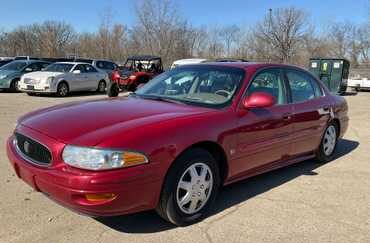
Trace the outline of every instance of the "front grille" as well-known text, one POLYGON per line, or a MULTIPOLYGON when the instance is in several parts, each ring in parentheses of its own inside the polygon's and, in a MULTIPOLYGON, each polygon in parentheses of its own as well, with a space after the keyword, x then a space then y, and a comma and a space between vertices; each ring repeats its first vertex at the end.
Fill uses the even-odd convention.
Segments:
POLYGON ((16 141, 16 145, 18 150, 21 154, 23 156, 28 160, 33 163, 35 163, 41 165, 47 165, 51 163, 52 157, 51 153, 48 148, 41 144, 36 141, 35 141, 30 138, 18 133, 15 133, 16 141))
POLYGON ((30 78, 24 78, 24 83, 27 84, 37 84, 41 81, 37 80, 30 78))

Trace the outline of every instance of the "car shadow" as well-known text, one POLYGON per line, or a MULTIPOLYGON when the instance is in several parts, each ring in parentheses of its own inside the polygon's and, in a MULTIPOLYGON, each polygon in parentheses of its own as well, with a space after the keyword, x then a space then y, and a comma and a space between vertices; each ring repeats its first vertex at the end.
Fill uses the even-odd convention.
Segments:
MULTIPOLYGON (((217 214, 233 206, 238 204, 290 181, 302 175, 315 176, 319 174, 313 170, 325 165, 324 163, 318 163, 313 159, 312 159, 269 172, 223 187, 220 192, 213 208, 210 213, 210 216, 217 214)), ((117 231, 127 233, 151 233, 164 231, 177 227, 161 219, 153 210, 123 216, 96 218, 97 221, 117 231)), ((359 142, 345 139, 339 140, 335 156, 331 162, 335 162, 335 160, 348 154, 354 150, 359 146, 359 142)))

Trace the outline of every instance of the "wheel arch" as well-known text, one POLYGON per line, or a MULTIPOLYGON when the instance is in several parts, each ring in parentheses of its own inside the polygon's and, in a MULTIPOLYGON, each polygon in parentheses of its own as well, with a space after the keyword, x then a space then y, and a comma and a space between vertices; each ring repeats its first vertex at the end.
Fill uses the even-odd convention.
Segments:
POLYGON ((188 151, 195 148, 200 148, 205 150, 210 153, 217 162, 219 168, 221 183, 223 184, 227 177, 229 170, 228 160, 226 154, 226 153, 222 146, 216 142, 212 141, 201 141, 191 145, 186 148, 180 153, 177 155, 175 160, 182 155, 188 151))

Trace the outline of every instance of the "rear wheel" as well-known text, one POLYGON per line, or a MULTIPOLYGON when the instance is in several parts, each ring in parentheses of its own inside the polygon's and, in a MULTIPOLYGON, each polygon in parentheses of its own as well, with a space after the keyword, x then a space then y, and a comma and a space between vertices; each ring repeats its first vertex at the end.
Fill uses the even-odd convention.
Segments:
POLYGON ((107 92, 107 93, 109 97, 117 97, 119 94, 119 87, 117 83, 113 82, 112 81, 108 87, 107 92))
POLYGON ((205 150, 196 148, 186 152, 177 159, 172 167, 169 171, 164 184, 161 194, 160 202, 158 204, 156 210, 161 217, 175 225, 182 226, 188 225, 199 221, 205 217, 216 197, 220 182, 219 172, 217 163, 210 153, 205 150))
POLYGON ((65 97, 67 96, 69 92, 69 88, 67 84, 64 82, 63 82, 59 84, 57 88, 57 95, 60 97, 65 97))
POLYGON ((334 153, 336 148, 338 137, 338 127, 336 123, 332 122, 330 122, 325 131, 319 148, 317 152, 316 158, 317 158, 319 162, 327 162, 332 160, 334 156, 334 153))
POLYGON ((106 91, 106 82, 103 80, 101 80, 98 85, 98 87, 97 92, 101 93, 105 93, 106 91))

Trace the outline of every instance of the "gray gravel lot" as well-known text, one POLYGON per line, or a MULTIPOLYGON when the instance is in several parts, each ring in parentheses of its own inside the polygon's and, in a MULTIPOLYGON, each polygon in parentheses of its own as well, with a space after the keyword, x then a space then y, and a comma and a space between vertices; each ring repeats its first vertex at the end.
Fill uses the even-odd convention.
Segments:
POLYGON ((210 242, 214 243, 245 242, 370 242, 370 91, 346 96, 349 106, 350 126, 345 138, 340 141, 335 161, 321 165, 311 160, 249 179, 224 188, 220 194, 211 216, 202 222, 185 228, 176 228, 160 219, 154 212, 144 212, 133 215, 97 220, 74 213, 54 203, 40 193, 34 192, 31 188, 16 177, 6 157, 5 144, 7 138, 11 133, 17 117, 32 110, 69 101, 102 98, 106 96, 91 94, 65 98, 47 97, 30 97, 26 94, 6 93, 0 91, 0 243, 28 242, 149 242, 210 242))

